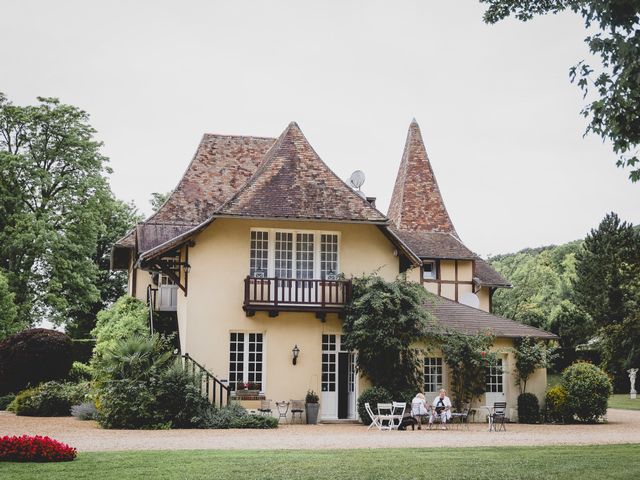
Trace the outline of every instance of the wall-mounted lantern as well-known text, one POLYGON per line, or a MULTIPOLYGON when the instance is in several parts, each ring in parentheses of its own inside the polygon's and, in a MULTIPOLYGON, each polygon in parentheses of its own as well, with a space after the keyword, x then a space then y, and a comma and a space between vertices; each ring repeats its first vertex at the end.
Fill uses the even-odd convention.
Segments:
POLYGON ((293 353, 292 360, 292 364, 295 365, 296 365, 298 356, 299 356, 300 350, 298 346, 297 347, 297 343, 292 350, 292 355, 293 353))

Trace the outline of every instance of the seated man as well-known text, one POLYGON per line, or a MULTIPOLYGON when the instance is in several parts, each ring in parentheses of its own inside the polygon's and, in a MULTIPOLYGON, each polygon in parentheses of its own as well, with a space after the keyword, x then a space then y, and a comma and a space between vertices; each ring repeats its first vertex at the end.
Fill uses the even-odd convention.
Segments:
POLYGON ((418 392, 411 402, 411 416, 416 419, 419 431, 421 428, 422 418, 428 414, 427 406, 424 394, 418 392))
POLYGON ((438 396, 434 400, 432 404, 433 408, 429 421, 429 425, 431 426, 436 418, 440 418, 442 426, 442 430, 446 430, 446 423, 451 417, 451 403, 450 399, 446 395, 446 389, 441 389, 438 396))

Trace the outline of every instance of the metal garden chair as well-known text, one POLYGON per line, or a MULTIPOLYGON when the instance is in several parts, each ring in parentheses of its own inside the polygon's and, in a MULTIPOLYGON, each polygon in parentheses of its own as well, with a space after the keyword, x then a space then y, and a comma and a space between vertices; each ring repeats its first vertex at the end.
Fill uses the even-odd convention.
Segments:
POLYGON ((490 431, 492 430, 497 432, 501 430, 506 431, 505 423, 506 413, 506 402, 495 402, 492 411, 490 415, 490 431))

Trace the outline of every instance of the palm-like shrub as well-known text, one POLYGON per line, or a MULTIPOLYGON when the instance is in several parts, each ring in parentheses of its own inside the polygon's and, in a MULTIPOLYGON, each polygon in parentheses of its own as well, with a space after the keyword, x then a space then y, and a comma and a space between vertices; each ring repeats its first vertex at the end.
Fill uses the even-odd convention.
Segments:
POLYGON ((168 365, 172 358, 172 354, 167 347, 167 340, 157 334, 152 336, 136 335, 119 341, 109 347, 95 364, 98 377, 105 377, 111 380, 138 380, 148 377, 154 370, 159 371, 168 365))

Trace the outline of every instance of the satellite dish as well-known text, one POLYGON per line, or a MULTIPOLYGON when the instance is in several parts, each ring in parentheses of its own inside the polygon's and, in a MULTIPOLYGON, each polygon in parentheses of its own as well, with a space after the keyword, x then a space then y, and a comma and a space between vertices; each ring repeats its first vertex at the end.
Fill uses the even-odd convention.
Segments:
POLYGON ((463 295, 460 299, 460 303, 474 308, 479 309, 480 305, 480 302, 478 297, 475 293, 468 292, 463 295))
POLYGON ((361 170, 357 170, 352 173, 352 174, 349 179, 349 182, 352 187, 352 188, 357 189, 359 190, 364 183, 365 181, 365 174, 361 170))

